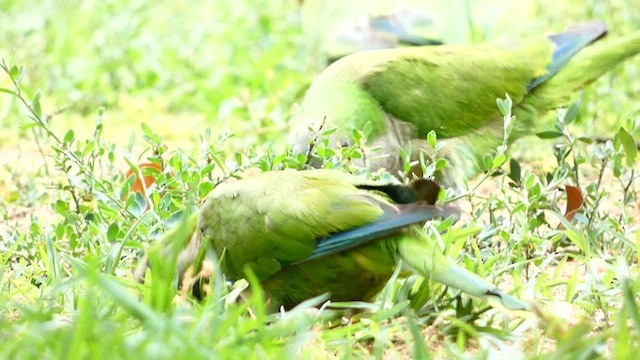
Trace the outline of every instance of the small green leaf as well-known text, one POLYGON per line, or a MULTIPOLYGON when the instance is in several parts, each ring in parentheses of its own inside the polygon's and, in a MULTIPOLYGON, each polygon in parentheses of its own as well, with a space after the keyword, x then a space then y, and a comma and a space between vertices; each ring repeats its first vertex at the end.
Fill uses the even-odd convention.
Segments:
POLYGON ((41 106, 40 104, 41 94, 40 90, 37 90, 32 101, 32 104, 35 115, 39 118, 41 117, 41 106))
POLYGON ((205 197, 214 187, 214 184, 210 182, 206 181, 207 182, 201 182, 198 186, 198 192, 201 197, 205 197))
POLYGON ((496 100, 500 113, 504 116, 506 116, 509 112, 510 109, 509 108, 505 100, 501 99, 502 98, 497 98, 496 100))
POLYGON ((525 212, 526 210, 526 206, 523 202, 519 203, 512 209, 512 213, 515 214, 519 212, 525 212))
POLYGON ((21 125, 18 127, 22 130, 26 130, 35 127, 39 126, 39 124, 37 123, 26 123, 21 125))
POLYGON ((0 92, 3 92, 11 95, 16 96, 16 92, 5 88, 0 88, 0 92))
POLYGON ((96 145, 94 141, 89 141, 83 151, 83 156, 87 156, 88 154, 92 152, 96 145))
POLYGON ((625 154, 627 166, 631 167, 634 165, 637 154, 637 145, 632 135, 625 130, 624 127, 621 127, 616 135, 622 145, 625 154))
POLYGON ((372 127, 371 122, 367 122, 363 128, 362 131, 363 136, 366 138, 367 138, 370 136, 372 129, 372 127))
POLYGON ((583 253, 589 255, 590 253, 590 249, 588 245, 588 243, 584 235, 573 229, 568 229, 564 231, 564 233, 570 241, 576 245, 583 253))
POLYGON ((556 131, 545 131, 543 132, 536 133, 536 136, 542 139, 551 139, 561 137, 564 135, 560 132, 556 131))
POLYGON ((128 211, 136 218, 140 218, 146 210, 147 206, 147 202, 146 198, 142 194, 138 192, 133 192, 126 202, 128 211))
POLYGON ((427 139, 430 146, 434 149, 436 148, 436 142, 437 136, 434 130, 431 130, 427 135, 427 139))
POLYGON ((515 182, 516 184, 520 184, 521 182, 521 168, 519 164, 516 160, 512 158, 510 161, 510 167, 509 178, 515 182))
POLYGON ((527 175, 524 182, 525 188, 525 189, 529 190, 533 187, 535 180, 535 175, 533 174, 527 174, 527 175))
POLYGON ((541 188, 540 183, 536 183, 528 189, 529 193, 529 199, 531 200, 541 195, 541 188))
POLYGON ((202 168, 200 171, 201 176, 205 176, 210 174, 216 166, 216 164, 214 163, 210 163, 202 168))
POLYGON ((506 161, 506 156, 504 153, 500 153, 496 155, 496 156, 493 160, 492 168, 497 168, 503 165, 506 161))
POLYGON ((153 133, 151 129, 145 122, 141 123, 141 127, 143 131, 144 135, 146 135, 148 139, 153 139, 153 133))
POLYGON ((566 126, 576 119, 579 113, 580 107, 580 101, 578 100, 571 104, 571 105, 567 110, 564 116, 563 121, 566 126))
POLYGON ((63 140, 64 144, 69 145, 73 142, 74 138, 74 133, 73 129, 69 129, 65 135, 63 140))
POLYGON ((486 153, 483 159, 483 163, 486 170, 489 171, 493 170, 493 159, 491 155, 487 154, 486 153))
POLYGON ((116 241, 118 233, 119 233, 119 228, 118 224, 114 222, 109 227, 107 231, 107 239, 112 242, 116 241))
POLYGON ((337 130, 337 128, 331 128, 327 130, 320 133, 321 136, 327 136, 332 134, 336 132, 337 130))
POLYGON ((55 226, 55 234, 56 238, 61 238, 65 235, 64 234, 66 227, 63 223, 59 223, 59 224, 55 226))
POLYGON ((26 73, 26 70, 24 66, 20 66, 18 71, 18 75, 16 79, 15 79, 17 83, 20 83, 26 73))
MULTIPOLYGON (((435 165, 433 164, 429 164, 426 169, 425 173, 425 177, 428 178, 430 177, 435 173, 436 169, 435 165)), ((405 168, 409 170, 406 171, 410 171, 411 166, 410 162, 409 164, 405 164, 405 168)))
POLYGON ((13 65, 10 70, 9 73, 10 77, 14 79, 16 79, 19 73, 19 68, 15 65, 13 65))
POLYGON ((355 141, 357 144, 363 137, 363 133, 359 130, 354 128, 353 130, 352 128, 352 137, 355 141))

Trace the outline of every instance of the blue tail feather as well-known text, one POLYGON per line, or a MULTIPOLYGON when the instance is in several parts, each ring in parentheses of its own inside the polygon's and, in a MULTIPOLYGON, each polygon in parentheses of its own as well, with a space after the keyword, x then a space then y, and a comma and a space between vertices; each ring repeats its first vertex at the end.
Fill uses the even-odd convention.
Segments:
POLYGON ((552 35, 548 36, 549 40, 553 43, 554 49, 551 62, 547 68, 548 72, 546 74, 532 80, 527 86, 527 90, 530 91, 558 73, 572 57, 585 47, 604 36, 607 32, 607 28, 604 22, 596 20, 591 22, 575 26, 562 33, 552 35))

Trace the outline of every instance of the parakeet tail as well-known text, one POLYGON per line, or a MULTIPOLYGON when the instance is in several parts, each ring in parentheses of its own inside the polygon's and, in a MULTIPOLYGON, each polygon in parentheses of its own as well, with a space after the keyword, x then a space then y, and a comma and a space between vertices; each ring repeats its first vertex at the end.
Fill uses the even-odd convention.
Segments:
POLYGON ((554 76, 533 90, 528 102, 538 108, 552 108, 565 105, 569 97, 576 91, 591 83, 620 63, 640 53, 640 31, 615 39, 598 41, 579 52, 554 76))
POLYGON ((507 309, 512 310, 527 310, 527 305, 521 301, 500 291, 497 287, 479 276, 459 266, 441 252, 436 242, 419 229, 415 229, 415 233, 401 239, 397 244, 397 252, 404 265, 416 273, 462 291, 470 295, 492 302, 497 302, 507 309))

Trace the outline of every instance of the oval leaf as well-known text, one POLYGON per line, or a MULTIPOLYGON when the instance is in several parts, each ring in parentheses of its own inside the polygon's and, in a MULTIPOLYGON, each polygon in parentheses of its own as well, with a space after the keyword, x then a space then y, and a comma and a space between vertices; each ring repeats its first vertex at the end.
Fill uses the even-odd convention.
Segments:
POLYGON ((621 143, 625 154, 627 166, 631 167, 634 165, 637 154, 638 148, 637 144, 632 135, 623 128, 625 127, 621 127, 618 132, 617 136, 621 143))
POLYGON ((545 131, 543 132, 536 133, 536 136, 542 139, 551 139, 561 137, 564 135, 560 132, 554 131, 545 131))

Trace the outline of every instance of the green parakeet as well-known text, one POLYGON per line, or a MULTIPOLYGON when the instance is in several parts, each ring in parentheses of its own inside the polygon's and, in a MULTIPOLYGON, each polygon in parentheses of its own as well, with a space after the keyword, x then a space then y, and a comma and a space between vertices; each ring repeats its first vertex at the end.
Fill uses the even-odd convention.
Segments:
MULTIPOLYGON (((445 138, 446 146, 441 154, 449 164, 436 178, 442 185, 459 188, 465 180, 480 171, 484 154, 492 152, 502 143, 504 122, 495 101, 509 95, 513 102, 514 127, 509 140, 530 134, 548 111, 567 105, 573 94, 618 64, 640 52, 640 31, 623 37, 597 41, 608 31, 603 23, 594 21, 558 34, 508 45, 443 45, 359 52, 343 58, 330 66, 315 79, 301 103, 299 116, 293 120, 293 149, 305 153, 315 135, 308 129, 338 129, 329 136, 332 146, 352 146, 352 129, 363 130, 368 123, 371 130, 366 141, 366 147, 381 147, 380 153, 367 155, 368 164, 372 169, 385 168, 394 175, 404 168, 399 148, 412 144, 411 160, 418 160, 420 151, 429 149, 426 136, 433 129, 440 140, 445 138)), ((411 169, 416 175, 422 176, 418 166, 411 169)), ((317 161, 312 166, 320 165, 317 161)))
MULTIPOLYGON (((429 180, 419 180, 408 186, 376 183, 348 174, 332 170, 311 170, 298 172, 267 172, 234 182, 218 185, 205 199, 197 215, 197 221, 191 220, 193 235, 189 244, 178 258, 180 272, 196 259, 202 244, 211 244, 220 259, 223 272, 231 279, 243 278, 245 266, 251 268, 260 281, 274 311, 280 306, 290 308, 309 298, 328 293, 333 301, 370 300, 381 290, 392 274, 399 260, 409 270, 480 298, 496 300, 509 309, 524 309, 525 305, 517 299, 505 294, 480 277, 460 267, 442 253, 436 241, 427 235, 421 226, 427 220, 446 217, 455 212, 455 208, 434 206, 439 187, 429 180)), ((142 278, 147 265, 143 263, 137 277, 142 278)))

